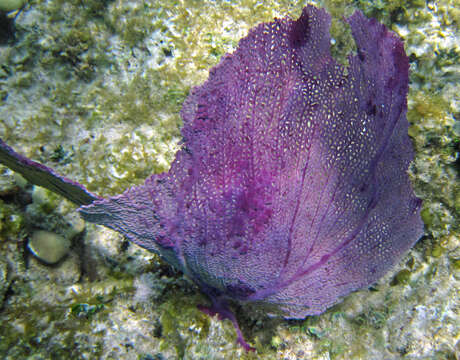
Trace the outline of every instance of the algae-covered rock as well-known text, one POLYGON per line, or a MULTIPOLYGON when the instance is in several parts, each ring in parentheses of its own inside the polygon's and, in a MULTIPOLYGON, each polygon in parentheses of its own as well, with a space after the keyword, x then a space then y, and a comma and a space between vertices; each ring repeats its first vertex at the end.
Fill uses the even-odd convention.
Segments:
POLYGON ((49 263, 41 259, 34 257, 29 258, 27 276, 30 280, 35 282, 36 286, 40 286, 41 281, 42 283, 50 282, 57 285, 70 286, 76 284, 81 276, 81 271, 80 260, 76 253, 70 253, 55 263, 49 263), (59 264, 55 266, 49 266, 55 264, 59 264))

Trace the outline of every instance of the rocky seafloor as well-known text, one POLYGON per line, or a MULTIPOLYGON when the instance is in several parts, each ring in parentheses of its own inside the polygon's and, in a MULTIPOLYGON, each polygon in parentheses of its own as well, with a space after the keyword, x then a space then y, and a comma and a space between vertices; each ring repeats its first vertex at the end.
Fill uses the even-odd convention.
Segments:
MULTIPOLYGON (((11 359, 219 359, 460 359, 460 318, 459 314, 460 242, 459 134, 460 94, 459 47, 460 1, 332 1, 315 2, 332 13, 332 53, 341 61, 353 45, 349 31, 339 20, 358 9, 384 23, 403 38, 411 66, 408 118, 416 155, 409 172, 417 195, 424 200, 422 213, 426 234, 399 264, 371 288, 355 292, 321 315, 297 321, 271 319, 250 306, 234 306, 245 337, 258 351, 246 353, 236 343, 232 323, 208 317, 195 307, 208 301, 193 284, 149 252, 129 243, 112 230, 83 223, 76 212, 74 205, 43 189, 33 186, 0 165, 0 358, 11 359)), ((120 193, 129 186, 141 184, 148 175, 167 170, 179 145, 180 107, 191 87, 200 84, 224 53, 234 50, 239 39, 258 23, 287 15, 297 17, 305 4, 288 1, 150 1, 94 0, 0 1, 0 137, 22 153, 53 168, 103 196, 120 193), (18 13, 9 7, 25 6, 18 13)))

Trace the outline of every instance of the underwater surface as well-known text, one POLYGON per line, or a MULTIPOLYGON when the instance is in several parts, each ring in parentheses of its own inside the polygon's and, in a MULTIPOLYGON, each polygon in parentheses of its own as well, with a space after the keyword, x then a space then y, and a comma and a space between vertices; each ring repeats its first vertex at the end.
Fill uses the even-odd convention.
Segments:
MULTIPOLYGON (((207 316, 196 308, 208 301, 189 280, 150 253, 126 241, 121 235, 105 228, 83 223, 73 204, 39 187, 33 187, 2 165, 0 171, 0 354, 3 358, 202 359, 264 358, 269 359, 454 359, 459 357, 459 303, 458 292, 460 263, 459 230, 460 190, 458 181, 459 123, 459 40, 460 3, 456 1, 413 1, 409 3, 398 1, 312 2, 332 13, 332 53, 340 63, 346 63, 345 55, 355 47, 349 30, 341 20, 359 8, 367 17, 374 17, 403 38, 410 61, 410 84, 408 102, 409 133, 415 147, 415 159, 409 170, 416 195, 423 200, 422 216, 426 233, 396 267, 370 288, 357 291, 324 313, 301 321, 269 318, 255 306, 233 306, 245 338, 258 351, 246 353, 237 343, 232 323, 207 316)), ((0 72, 0 137, 21 153, 54 169, 103 196, 116 195, 128 187, 141 184, 152 173, 167 171, 179 146, 181 121, 178 113, 191 87, 201 84, 225 53, 234 51, 238 42, 254 25, 288 15, 297 19, 306 3, 241 1, 73 1, 29 1, 18 14, 1 1, 0 72)))

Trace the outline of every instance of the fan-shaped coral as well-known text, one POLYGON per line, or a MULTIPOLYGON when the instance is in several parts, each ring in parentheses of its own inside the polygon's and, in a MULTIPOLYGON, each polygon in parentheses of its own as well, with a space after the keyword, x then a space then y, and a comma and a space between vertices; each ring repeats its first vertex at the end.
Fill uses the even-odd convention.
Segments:
POLYGON ((212 69, 208 81, 192 90, 183 107, 183 143, 168 173, 151 176, 144 185, 130 189, 118 196, 101 199, 85 190, 82 186, 60 177, 49 169, 22 157, 1 142, 0 161, 25 174, 32 181, 51 188, 82 206, 79 211, 86 220, 107 226, 121 233, 134 243, 159 254, 169 263, 189 276, 212 299, 212 306, 203 310, 232 320, 237 328, 239 341, 247 348, 226 300, 255 301, 288 318, 299 318, 320 313, 352 291, 371 284, 386 272, 422 234, 423 226, 419 215, 420 201, 413 193, 406 171, 413 156, 410 140, 407 134, 406 99, 408 88, 408 60, 400 39, 375 20, 367 20, 359 11, 348 19, 358 50, 357 55, 349 55, 349 68, 339 65, 330 55, 329 14, 309 5, 298 20, 280 19, 256 27, 241 41, 235 53, 224 56, 219 65, 212 69))

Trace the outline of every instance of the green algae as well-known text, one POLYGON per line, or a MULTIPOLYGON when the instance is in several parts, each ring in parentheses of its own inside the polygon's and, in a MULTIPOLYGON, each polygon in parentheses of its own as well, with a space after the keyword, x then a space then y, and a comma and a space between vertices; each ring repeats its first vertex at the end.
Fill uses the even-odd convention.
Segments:
MULTIPOLYGON (((68 358, 70 353, 75 357, 87 352, 93 356, 98 357, 102 348, 104 334, 92 330, 94 325, 92 321, 101 322, 107 321, 111 311, 110 303, 114 297, 130 290, 130 282, 114 282, 108 283, 94 283, 87 287, 83 288, 79 294, 52 305, 38 298, 34 301, 30 302, 15 301, 6 308, 2 314, 3 320, 0 325, 0 353, 22 358, 32 354, 40 354, 48 358, 68 358), (91 333, 96 339, 86 345, 75 341, 83 333, 91 333), (107 285, 111 286, 114 290, 108 295, 101 295, 107 285), (78 302, 83 299, 89 303, 78 302)), ((16 282, 13 287, 13 291, 18 294, 20 298, 33 298, 37 288, 26 283, 16 282)), ((46 288, 48 286, 43 282, 42 287, 46 288)))
POLYGON ((435 237, 447 233, 446 223, 451 227, 458 227, 458 213, 455 208, 458 194, 458 187, 455 180, 456 174, 455 166, 457 137, 454 130, 453 108, 440 93, 425 92, 419 91, 410 94, 409 103, 408 120, 412 124, 408 132, 413 137, 417 153, 417 157, 415 161, 415 171, 419 176, 415 186, 420 193, 426 194, 421 215, 428 229, 435 237))
POLYGON ((407 269, 403 269, 396 274, 391 283, 391 285, 395 285, 408 284, 410 280, 411 276, 411 271, 407 269))
POLYGON ((454 268, 456 272, 460 271, 460 259, 453 259, 451 260, 453 268, 454 268))
POLYGON ((17 207, 13 205, 5 203, 4 201, 0 200, 0 241, 10 238, 14 239, 19 238, 22 231, 25 223, 24 218, 20 211, 18 211, 17 207))
POLYGON ((105 308, 105 305, 101 303, 97 304, 79 303, 75 303, 77 304, 72 305, 71 310, 72 315, 77 316, 75 317, 80 317, 84 316, 88 319, 105 308))

